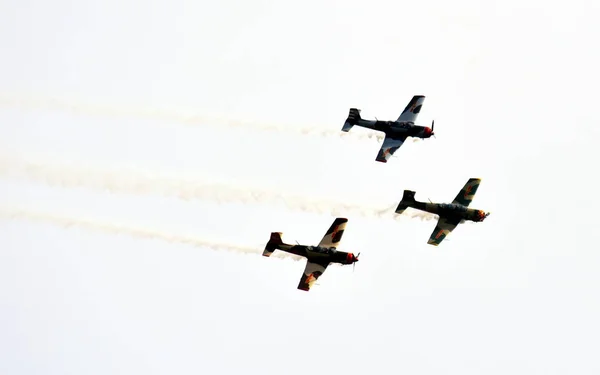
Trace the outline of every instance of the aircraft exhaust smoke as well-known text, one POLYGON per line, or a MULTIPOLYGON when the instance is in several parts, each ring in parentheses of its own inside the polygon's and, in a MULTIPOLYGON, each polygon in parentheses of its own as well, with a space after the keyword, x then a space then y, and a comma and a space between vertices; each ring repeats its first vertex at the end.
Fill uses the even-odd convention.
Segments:
MULTIPOLYGON (((254 246, 246 246, 229 243, 210 241, 195 237, 172 234, 149 228, 143 228, 79 218, 60 216, 52 214, 31 211, 23 209, 6 207, 0 207, 0 218, 11 219, 21 219, 48 223, 59 226, 66 227, 74 226, 96 231, 112 234, 121 234, 144 239, 156 239, 170 243, 187 245, 215 250, 222 250, 255 255, 262 254, 263 250, 260 245, 254 246)), ((304 259, 298 256, 283 252, 277 251, 270 256, 273 257, 291 259, 298 261, 304 259)))
POLYGON ((12 108, 58 110, 91 116, 114 117, 132 117, 142 119, 147 119, 178 123, 183 125, 194 126, 212 126, 236 128, 251 128, 261 131, 294 134, 298 135, 328 137, 349 137, 353 139, 376 139, 383 142, 384 135, 370 131, 353 132, 352 134, 340 131, 344 118, 341 118, 339 127, 336 128, 335 124, 320 126, 295 126, 243 120, 237 120, 220 116, 206 116, 193 113, 186 114, 182 111, 151 108, 118 107, 114 106, 78 103, 52 98, 39 99, 33 98, 17 98, 4 94, 0 94, 0 106, 12 108))
POLYGON ((88 188, 119 193, 138 195, 156 194, 186 200, 196 199, 214 201, 219 203, 230 202, 238 202, 246 204, 257 204, 264 203, 276 205, 282 204, 289 209, 298 211, 321 214, 328 213, 335 216, 354 215, 364 217, 399 220, 407 218, 419 218, 423 220, 435 219, 435 215, 414 210, 400 215, 393 213, 397 203, 387 208, 350 204, 323 199, 314 199, 300 196, 288 195, 278 192, 254 188, 242 188, 220 183, 207 183, 199 181, 175 179, 157 175, 150 175, 133 170, 112 171, 70 166, 66 167, 31 162, 0 156, 0 176, 23 178, 41 182, 52 186, 76 188, 88 188))

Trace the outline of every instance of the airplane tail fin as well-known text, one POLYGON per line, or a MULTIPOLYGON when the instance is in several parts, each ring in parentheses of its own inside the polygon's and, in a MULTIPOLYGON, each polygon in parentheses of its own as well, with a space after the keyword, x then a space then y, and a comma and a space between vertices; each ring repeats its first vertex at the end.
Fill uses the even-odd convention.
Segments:
POLYGON ((282 233, 280 232, 272 232, 269 240, 265 247, 265 248, 262 255, 268 257, 277 249, 279 245, 283 244, 282 237, 281 238, 282 233))
POLYGON ((349 114, 342 128, 342 131, 348 132, 354 125, 358 123, 359 122, 357 121, 361 119, 360 114, 360 110, 355 108, 351 108, 349 111, 349 114))
POLYGON ((405 190, 404 189, 404 193, 402 199, 399 203, 395 211, 398 214, 402 214, 406 208, 411 207, 416 201, 414 197, 415 195, 415 191, 405 190))

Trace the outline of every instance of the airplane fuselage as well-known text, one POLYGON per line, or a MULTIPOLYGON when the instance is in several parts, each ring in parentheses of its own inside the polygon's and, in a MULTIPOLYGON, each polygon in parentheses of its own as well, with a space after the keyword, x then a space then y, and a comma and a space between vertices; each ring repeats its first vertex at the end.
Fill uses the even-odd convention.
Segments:
POLYGON ((334 248, 328 248, 316 246, 282 244, 278 244, 276 249, 307 258, 309 262, 321 263, 329 263, 352 264, 356 259, 353 253, 339 251, 334 248))
POLYGON ((465 207, 459 204, 437 203, 428 203, 416 201, 411 206, 411 207, 447 218, 465 220, 477 222, 485 220, 486 212, 479 210, 465 207))
POLYGON ((411 122, 382 121, 376 120, 378 121, 358 119, 356 125, 378 131, 384 132, 386 136, 394 138, 414 137, 423 138, 429 138, 432 134, 431 128, 417 125, 411 122))

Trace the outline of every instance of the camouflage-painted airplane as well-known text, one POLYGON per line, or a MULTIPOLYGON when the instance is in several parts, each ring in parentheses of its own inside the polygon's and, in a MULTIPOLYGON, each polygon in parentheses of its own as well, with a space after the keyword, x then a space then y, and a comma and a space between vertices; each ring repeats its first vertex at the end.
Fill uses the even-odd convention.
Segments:
POLYGON ((404 191, 403 197, 395 211, 398 214, 402 214, 406 208, 411 207, 420 210, 439 215, 439 220, 427 243, 437 247, 451 231, 452 232, 457 225, 465 220, 477 222, 481 222, 491 213, 480 210, 473 209, 468 207, 473 199, 482 179, 474 178, 470 178, 455 198, 450 204, 442 203, 428 203, 416 201, 414 197, 415 192, 408 190, 404 191))
POLYGON ((308 258, 305 269, 298 285, 299 290, 309 291, 316 280, 323 274, 330 263, 352 264, 358 261, 359 252, 356 256, 352 253, 338 251, 337 248, 341 240, 348 219, 344 218, 336 218, 320 242, 317 246, 293 245, 283 243, 281 236, 282 232, 272 232, 269 240, 263 252, 263 256, 269 257, 276 249, 308 258))
POLYGON ((425 96, 418 95, 413 97, 399 117, 396 121, 365 120, 361 118, 359 109, 353 108, 349 109, 349 114, 341 130, 347 133, 355 125, 383 132, 385 133, 385 138, 382 144, 375 160, 381 162, 386 163, 391 157, 402 145, 405 141, 407 137, 428 138, 434 135, 433 129, 434 125, 433 120, 431 128, 422 126, 413 125, 422 107, 425 96))

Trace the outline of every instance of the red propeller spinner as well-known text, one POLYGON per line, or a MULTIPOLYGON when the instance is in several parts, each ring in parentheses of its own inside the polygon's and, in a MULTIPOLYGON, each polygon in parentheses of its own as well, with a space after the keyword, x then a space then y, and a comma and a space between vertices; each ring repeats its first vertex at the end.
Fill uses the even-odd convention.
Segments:
POLYGON ((353 266, 353 271, 354 273, 355 263, 359 261, 358 257, 360 256, 360 252, 356 255, 353 254, 355 253, 348 253, 347 258, 347 260, 348 264, 352 264, 353 266))
POLYGON ((434 130, 433 132, 434 126, 434 120, 432 120, 432 124, 431 128, 427 127, 425 127, 424 132, 425 137, 430 138, 428 137, 434 136, 434 130))
POLYGON ((478 211, 478 217, 479 221, 482 221, 489 216, 490 213, 486 213, 485 211, 479 210, 478 211))

